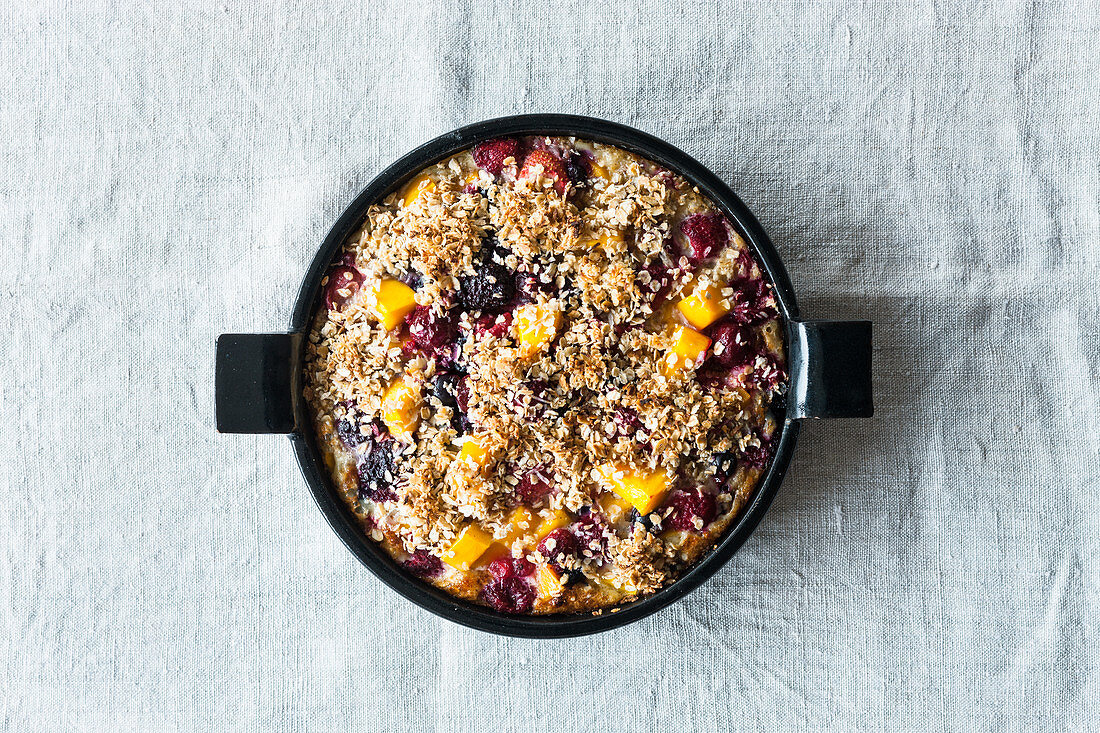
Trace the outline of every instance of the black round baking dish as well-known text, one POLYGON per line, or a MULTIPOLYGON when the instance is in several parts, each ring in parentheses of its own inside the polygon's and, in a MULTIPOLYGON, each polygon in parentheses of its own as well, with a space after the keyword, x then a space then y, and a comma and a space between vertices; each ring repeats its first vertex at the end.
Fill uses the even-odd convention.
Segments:
POLYGON ((503 635, 539 638, 578 636, 619 627, 649 615, 688 594, 721 568, 747 539, 773 501, 791 459, 801 421, 806 418, 865 417, 871 416, 871 325, 869 321, 837 322, 801 320, 790 281, 776 250, 751 212, 721 180, 687 154, 646 133, 612 122, 580 116, 541 114, 495 119, 467 126, 436 138, 401 158, 372 180, 332 227, 302 281, 288 332, 275 334, 225 334, 218 338, 216 360, 216 421, 220 433, 288 433, 302 472, 323 514, 350 551, 372 572, 401 595, 429 611, 463 625, 503 635), (315 442, 300 383, 306 332, 320 302, 321 282, 336 253, 362 221, 369 206, 426 167, 487 138, 532 134, 572 136, 611 144, 643 156, 683 175, 719 206, 742 233, 770 277, 786 327, 790 383, 788 400, 772 462, 753 498, 713 550, 676 581, 654 595, 602 613, 578 615, 510 616, 454 597, 409 575, 382 549, 366 537, 327 474, 315 442))

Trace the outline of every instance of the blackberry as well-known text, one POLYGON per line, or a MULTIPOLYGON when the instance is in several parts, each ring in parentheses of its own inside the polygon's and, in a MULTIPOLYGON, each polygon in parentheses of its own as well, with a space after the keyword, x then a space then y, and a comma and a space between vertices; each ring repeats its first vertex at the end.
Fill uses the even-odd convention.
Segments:
POLYGON ((472 276, 467 276, 460 279, 459 301, 469 311, 480 311, 486 313, 501 313, 513 298, 515 291, 513 275, 502 265, 487 259, 472 276))
POLYGON ((368 499, 374 501, 382 501, 396 499, 396 495, 391 488, 395 479, 396 467, 395 457, 392 448, 393 440, 376 440, 371 450, 363 457, 358 466, 358 494, 360 499, 368 499))
POLYGON ((443 373, 436 376, 433 386, 433 395, 439 400, 442 405, 451 409, 452 413, 450 422, 453 429, 460 435, 469 433, 470 424, 464 413, 464 405, 460 405, 459 393, 466 379, 465 375, 457 373, 443 373))
POLYGON ((359 429, 357 421, 347 418, 342 418, 337 421, 336 428, 337 435, 344 446, 349 450, 353 450, 367 440, 367 436, 362 435, 359 429))

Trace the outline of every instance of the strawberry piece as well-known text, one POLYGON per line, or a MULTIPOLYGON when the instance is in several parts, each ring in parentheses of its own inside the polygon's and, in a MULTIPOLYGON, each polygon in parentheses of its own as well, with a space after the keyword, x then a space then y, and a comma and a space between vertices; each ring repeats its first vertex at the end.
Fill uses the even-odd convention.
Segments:
POLYGON ((546 150, 534 150, 526 156, 519 174, 520 179, 534 179, 536 166, 542 166, 542 175, 553 180, 555 189, 563 196, 569 179, 563 163, 560 158, 546 150))
POLYGON ((503 168, 505 159, 517 156, 519 149, 519 140, 512 138, 499 138, 474 145, 472 152, 475 164, 493 175, 499 175, 503 168))

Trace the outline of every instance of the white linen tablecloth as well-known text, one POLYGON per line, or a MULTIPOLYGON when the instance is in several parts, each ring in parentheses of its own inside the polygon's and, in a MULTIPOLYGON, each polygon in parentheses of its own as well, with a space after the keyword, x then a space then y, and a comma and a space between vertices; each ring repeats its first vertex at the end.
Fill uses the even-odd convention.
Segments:
POLYGON ((0 552, 0 727, 9 730, 284 730, 547 731, 812 729, 1003 730, 1098 729, 1100 700, 1100 4, 1081 2, 612 2, 133 3, 12 2, 0 11, 0 320, 0 552), (346 552, 314 506, 284 438, 215 435, 213 424, 213 345, 219 332, 283 330, 304 269, 342 208, 384 165, 432 136, 479 119, 532 110, 591 114, 636 126, 678 145, 713 168, 755 210, 785 258, 806 316, 874 320, 876 418, 808 424, 775 507, 740 553, 697 593, 646 621, 596 637, 558 641, 508 640, 460 628, 418 609, 385 588, 346 552))

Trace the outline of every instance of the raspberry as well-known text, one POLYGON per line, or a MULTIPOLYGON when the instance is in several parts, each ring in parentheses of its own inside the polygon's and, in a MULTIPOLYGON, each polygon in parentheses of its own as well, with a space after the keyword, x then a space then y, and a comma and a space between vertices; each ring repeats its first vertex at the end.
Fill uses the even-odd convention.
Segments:
POLYGON ((403 563, 403 567, 415 575, 422 578, 430 578, 435 577, 442 573, 443 567, 440 559, 424 549, 418 549, 403 563))
POLYGON ((560 570, 562 565, 568 558, 575 557, 579 554, 581 547, 577 538, 570 530, 563 528, 552 530, 538 545, 537 549, 548 561, 551 565, 560 570))
POLYGON ((513 572, 516 577, 526 577, 531 575, 535 570, 535 565, 529 561, 524 557, 520 557, 512 559, 512 566, 513 572))
POLYGON ((724 218, 719 214, 696 214, 686 218, 680 225, 680 231, 688 245, 688 258, 693 264, 697 264, 716 255, 728 242, 728 235, 724 218))
POLYGON ((500 138, 476 144, 471 152, 476 165, 494 175, 499 175, 503 168, 505 159, 509 157, 516 157, 519 150, 519 141, 513 138, 500 138))
POLYGON ((757 470, 761 470, 769 463, 771 452, 771 440, 761 437, 761 446, 750 446, 745 449, 742 454, 742 462, 746 465, 757 470))
POLYGON ((513 575, 513 571, 511 558, 498 558, 490 563, 488 567, 488 571, 495 579, 502 580, 513 575))
POLYGON ((482 600, 495 610, 504 613, 524 613, 530 610, 533 604, 535 593, 533 587, 526 581, 516 577, 507 577, 505 578, 496 578, 485 585, 482 590, 481 596, 482 600))
POLYGON ((475 323, 475 331, 482 335, 490 335, 498 339, 503 337, 510 330, 513 319, 513 313, 509 311, 499 315, 488 314, 480 317, 475 323))
POLYGON ((615 409, 614 420, 616 424, 616 434, 621 437, 628 437, 633 438, 638 431, 644 431, 644 426, 636 411, 631 408, 624 407, 620 407, 615 409))
POLYGON ((723 320, 714 326, 711 331, 712 347, 706 362, 726 369, 752 361, 755 354, 755 342, 752 332, 744 329, 735 322, 728 320, 723 320))
POLYGON ((449 365, 453 361, 458 334, 457 319, 448 312, 441 315, 435 312, 431 307, 417 305, 406 317, 406 321, 412 341, 416 348, 426 356, 436 358, 437 362, 444 362, 449 365))
POLYGON ((574 532, 579 542, 582 552, 588 557, 602 557, 606 554, 610 530, 603 516, 596 513, 591 513, 579 519, 574 528, 574 532))
POLYGON ((669 498, 667 504, 672 510, 665 520, 668 526, 673 529, 683 531, 692 531, 701 530, 715 518, 717 509, 714 496, 697 488, 690 490, 677 490, 669 498), (701 520, 701 527, 696 527, 696 519, 701 520))
POLYGON ((474 275, 460 278, 459 300, 467 310, 499 314, 512 299, 515 291, 513 275, 503 266, 490 260, 484 262, 474 275))
POLYGON ((538 466, 529 470, 521 476, 519 481, 515 488, 516 497, 523 503, 533 506, 545 499, 553 490, 553 475, 547 466, 538 466))
POLYGON ((658 259, 643 268, 649 275, 649 281, 641 286, 651 295, 650 306, 655 312, 666 300, 672 284, 672 271, 658 259))
POLYGON ((328 275, 328 280, 325 286, 324 293, 325 304, 328 309, 341 310, 355 293, 364 280, 364 275, 355 268, 344 265, 340 265, 332 269, 328 275))
POLYGON ((730 313, 727 317, 743 324, 754 324, 763 322, 776 316, 775 299, 767 283, 760 277, 739 282, 734 293, 730 313))
POLYGON ((535 175, 535 167, 542 166, 542 175, 553 180, 555 188, 560 195, 564 195, 566 186, 569 179, 562 160, 547 150, 534 150, 526 156, 518 177, 522 179, 533 179, 535 175))
POLYGON ((523 557, 514 558, 508 557, 504 557, 494 560, 488 567, 489 572, 495 579, 502 580, 513 577, 520 578, 531 575, 535 569, 534 565, 523 557))

